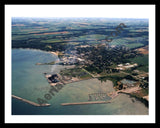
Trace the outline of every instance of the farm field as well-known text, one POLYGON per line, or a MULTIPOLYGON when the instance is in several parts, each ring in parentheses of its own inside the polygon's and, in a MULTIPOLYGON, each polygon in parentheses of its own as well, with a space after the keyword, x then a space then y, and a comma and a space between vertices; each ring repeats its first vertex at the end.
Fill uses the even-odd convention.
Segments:
POLYGON ((90 18, 47 18, 49 19, 41 18, 12 18, 12 47, 15 48, 23 47, 24 48, 34 48, 49 51, 53 51, 57 50, 62 51, 67 47, 77 46, 89 44, 90 45, 94 45, 102 43, 108 43, 106 40, 106 36, 112 38, 113 41, 109 44, 113 46, 118 45, 123 45, 131 49, 140 47, 144 46, 148 44, 148 31, 147 20, 143 19, 135 20, 129 19, 125 20, 121 19, 95 18, 96 19, 90 18), (127 27, 122 31, 116 37, 110 37, 112 32, 114 32, 116 27, 116 26, 121 23, 125 23, 127 27), (47 45, 51 45, 48 48, 47 45))

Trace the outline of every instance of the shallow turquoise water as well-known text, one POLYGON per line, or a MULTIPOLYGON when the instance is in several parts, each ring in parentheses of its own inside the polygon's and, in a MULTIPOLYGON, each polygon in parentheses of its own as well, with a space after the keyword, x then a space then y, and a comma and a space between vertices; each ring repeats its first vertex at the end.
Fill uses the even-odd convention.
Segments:
MULTIPOLYGON (((119 95, 118 97, 114 99, 112 103, 106 104, 79 105, 69 106, 61 106, 61 103, 80 102, 84 102, 88 101, 88 94, 94 93, 98 93, 102 92, 103 93, 110 92, 114 91, 112 82, 108 80, 108 81, 102 83, 96 79, 92 79, 68 84, 63 86, 61 90, 51 97, 51 99, 46 101, 52 105, 48 107, 36 107, 18 100, 12 98, 12 114, 15 115, 134 115, 138 114, 139 115, 148 114, 148 109, 142 103, 138 101, 132 102, 133 98, 132 99, 128 96, 124 94, 119 95)), ((34 65, 37 63, 41 63, 54 61, 57 57, 49 53, 42 51, 38 50, 20 49, 13 49, 12 52, 12 94, 32 101, 37 102, 37 98, 45 99, 43 95, 48 94, 51 88, 43 74, 44 72, 48 72, 57 73, 61 69, 65 67, 60 66, 54 65, 55 66, 47 65, 34 65)), ((109 96, 105 99, 109 101, 109 96)))

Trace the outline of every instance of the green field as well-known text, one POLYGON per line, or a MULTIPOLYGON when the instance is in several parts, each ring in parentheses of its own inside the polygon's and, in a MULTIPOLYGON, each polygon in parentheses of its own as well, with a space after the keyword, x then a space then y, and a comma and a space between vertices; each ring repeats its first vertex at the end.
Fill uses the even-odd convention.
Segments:
POLYGON ((88 79, 92 78, 90 74, 86 73, 85 71, 80 68, 75 68, 71 69, 67 69, 63 70, 60 71, 60 75, 69 76, 76 77, 82 79, 88 79))
POLYGON ((148 72, 149 63, 149 59, 148 55, 141 55, 143 56, 139 56, 132 59, 128 59, 133 63, 136 63, 141 66, 137 67, 137 70, 139 70, 143 71, 148 72))
POLYGON ((33 48, 40 49, 48 51, 48 50, 55 51, 58 49, 59 51, 63 51, 66 46, 66 45, 70 45, 75 46, 84 45, 88 44, 93 45, 101 43, 107 43, 105 39, 108 37, 113 39, 113 40, 110 45, 123 45, 129 48, 135 48, 149 44, 148 43, 148 22, 146 19, 138 21, 140 20, 136 19, 137 20, 129 19, 127 20, 123 19, 119 19, 97 18, 47 18, 14 18, 16 17, 12 18, 12 47, 15 48, 33 48), (116 37, 111 37, 111 32, 115 32, 117 27, 120 23, 124 23, 127 27, 122 30, 122 31, 118 33, 116 37), (50 49, 49 49, 45 46, 49 44, 53 45, 50 49))

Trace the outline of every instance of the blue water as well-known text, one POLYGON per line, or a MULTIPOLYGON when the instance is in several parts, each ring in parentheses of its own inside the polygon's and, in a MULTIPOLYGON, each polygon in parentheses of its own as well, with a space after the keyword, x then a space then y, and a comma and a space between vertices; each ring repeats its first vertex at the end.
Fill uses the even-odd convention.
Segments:
MULTIPOLYGON (((45 94, 49 94, 51 88, 43 74, 44 72, 53 73, 57 73, 60 69, 64 68, 63 66, 53 65, 55 66, 49 65, 34 65, 37 63, 42 63, 54 61, 58 58, 52 54, 42 51, 38 50, 20 49, 12 49, 12 94, 38 103, 36 98, 40 98, 45 100, 52 105, 51 106, 45 107, 39 107, 33 106, 22 101, 17 100, 12 98, 12 114, 15 115, 137 115, 141 115, 148 114, 148 109, 140 102, 135 100, 134 104, 130 97, 124 94, 119 95, 118 97, 114 99, 112 103, 106 104, 79 105, 67 106, 62 106, 61 103, 84 102, 88 101, 88 94, 94 93, 98 93, 102 92, 103 93, 110 92, 114 91, 112 82, 108 80, 108 81, 102 83, 96 79, 93 79, 77 82, 64 85, 61 90, 53 95, 50 100, 46 100, 44 97, 45 94)), ((105 100, 109 100, 108 96, 105 100)))

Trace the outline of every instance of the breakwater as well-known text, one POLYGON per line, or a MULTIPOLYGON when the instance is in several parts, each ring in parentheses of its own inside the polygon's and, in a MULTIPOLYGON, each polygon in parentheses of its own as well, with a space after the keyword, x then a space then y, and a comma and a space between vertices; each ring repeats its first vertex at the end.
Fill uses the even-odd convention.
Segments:
POLYGON ((32 105, 35 106, 49 106, 51 105, 46 103, 44 104, 38 104, 34 102, 27 100, 17 96, 13 95, 11 96, 16 99, 17 99, 32 105))
POLYGON ((80 105, 93 104, 102 104, 111 103, 111 101, 94 101, 90 102, 82 102, 68 103, 64 103, 60 104, 63 106, 72 105, 80 105))

